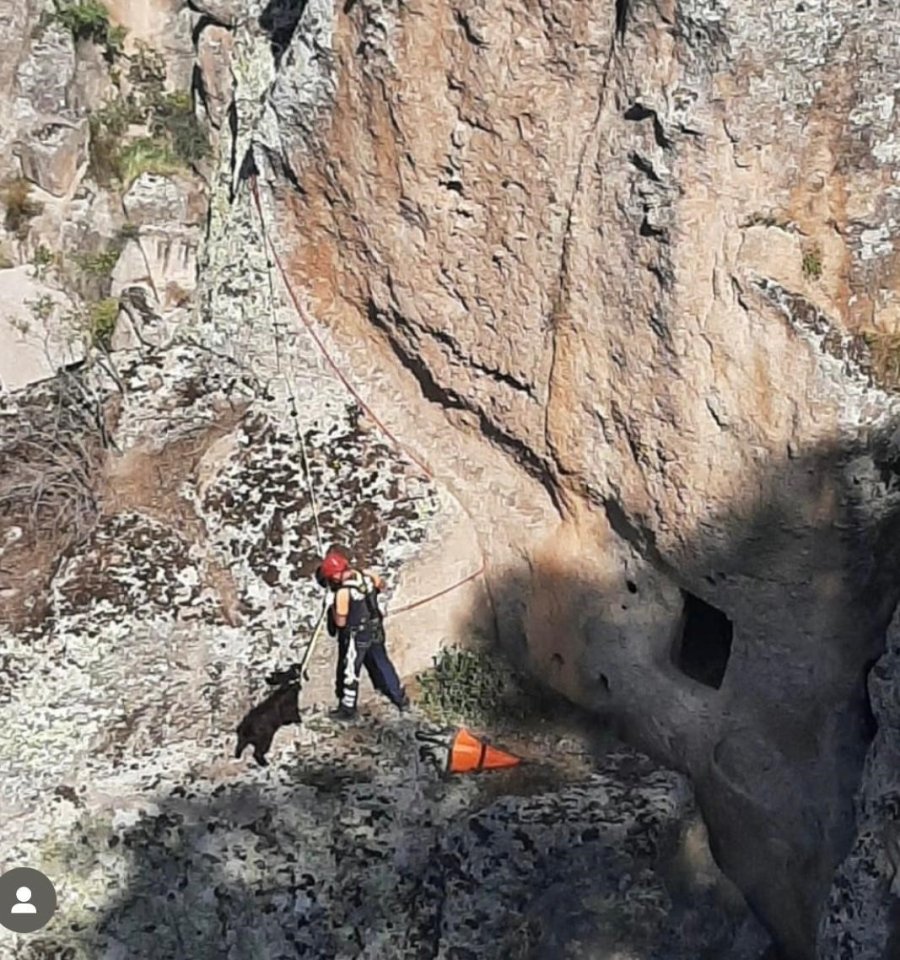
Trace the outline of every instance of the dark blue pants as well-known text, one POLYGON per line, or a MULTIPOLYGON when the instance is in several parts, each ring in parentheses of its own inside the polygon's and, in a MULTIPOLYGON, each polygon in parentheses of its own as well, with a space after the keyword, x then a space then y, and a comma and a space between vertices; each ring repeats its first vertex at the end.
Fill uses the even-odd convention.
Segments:
POLYGON ((336 692, 339 702, 348 709, 356 709, 361 671, 364 666, 375 689, 386 696, 396 705, 404 703, 405 695, 396 671, 387 654, 383 640, 374 638, 364 632, 351 637, 350 632, 341 630, 338 642, 339 650, 336 679, 336 692))

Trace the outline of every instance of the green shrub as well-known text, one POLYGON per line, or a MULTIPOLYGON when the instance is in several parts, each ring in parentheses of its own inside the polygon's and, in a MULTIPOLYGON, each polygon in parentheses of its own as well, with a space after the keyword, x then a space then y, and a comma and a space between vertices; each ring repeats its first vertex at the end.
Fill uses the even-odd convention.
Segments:
POLYGON ((49 266, 53 263, 55 258, 52 252, 45 245, 39 245, 35 251, 32 263, 37 267, 45 267, 49 266))
POLYGON ((6 209, 5 220, 5 228, 20 239, 24 239, 27 234, 30 221, 42 212, 43 205, 31 199, 31 184, 24 178, 17 178, 7 183, 2 190, 2 197, 6 209))
POLYGON ((162 175, 177 173, 183 167, 174 155, 168 143, 147 138, 142 138, 129 144, 122 149, 120 156, 120 178, 123 184, 128 185, 143 173, 147 172, 162 175))
POLYGON ((446 647, 434 658, 432 669, 419 675, 417 679, 421 690, 420 703, 423 710, 431 719, 443 723, 492 723, 498 720, 524 716, 525 706, 521 681, 498 657, 482 651, 446 647))
POLYGON ((130 125, 143 123, 146 119, 146 109, 139 104, 134 97, 130 96, 106 102, 102 107, 91 112, 91 122, 93 126, 101 128, 110 135, 117 136, 123 136, 130 125))
POLYGON ((100 0, 55 0, 55 10, 52 18, 70 32, 75 40, 90 40, 103 47, 108 59, 112 60, 122 52, 126 31, 121 27, 111 24, 108 10, 100 0))
POLYGON ((200 161, 210 154, 210 146, 206 131, 196 117, 191 96, 188 92, 177 92, 163 95, 157 98, 151 107, 150 130, 154 137, 167 139, 175 156, 184 164, 190 166, 200 161))
POLYGON ((91 173, 100 185, 109 187, 115 180, 127 187, 145 171, 165 175, 176 173, 184 167, 166 139, 141 138, 127 143, 123 137, 99 126, 92 136, 91 147, 91 173))
POLYGON ((808 279, 819 279, 823 271, 823 266, 821 250, 818 245, 814 245, 803 253, 802 267, 803 273, 808 279))
POLYGON ((90 171, 94 179, 102 186, 109 186, 114 180, 121 180, 121 156, 125 136, 130 125, 144 123, 145 113, 132 97, 109 102, 90 115, 90 171))
MULTIPOLYGON (((126 186, 143 172, 150 172, 166 175, 194 165, 209 155, 210 145, 206 132, 194 113, 191 94, 184 92, 166 94, 162 92, 164 65, 153 66, 138 71, 138 75, 151 85, 151 89, 133 93, 129 97, 107 103, 90 115, 90 132, 91 174, 100 185, 109 187, 115 180, 126 186), (130 125, 145 125, 149 135, 131 142, 126 139, 130 125)), ((144 52, 145 60, 151 54, 144 52)))
POLYGON ((89 342, 91 346, 109 350, 119 311, 119 302, 117 298, 104 298, 89 305, 87 313, 87 331, 89 342))
POLYGON ((95 253, 78 255, 74 257, 76 263, 84 274, 94 278, 105 279, 111 274, 119 257, 120 249, 115 244, 106 249, 95 253))

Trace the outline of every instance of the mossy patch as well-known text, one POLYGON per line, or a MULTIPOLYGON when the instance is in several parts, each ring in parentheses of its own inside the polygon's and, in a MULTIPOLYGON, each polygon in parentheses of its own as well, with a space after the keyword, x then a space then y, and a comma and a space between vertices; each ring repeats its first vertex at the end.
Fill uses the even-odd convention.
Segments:
POLYGON ((140 138, 124 147, 119 155, 119 176, 123 184, 130 184, 144 173, 151 173, 165 176, 177 173, 183 166, 167 142, 163 139, 140 138))
POLYGON ((115 331, 119 310, 119 302, 117 298, 105 298, 89 305, 87 313, 88 326, 87 333, 91 345, 106 350, 110 349, 112 337, 115 331))
POLYGON ((197 119, 191 95, 185 91, 159 96, 151 105, 150 130, 158 142, 163 141, 168 144, 174 157, 181 163, 188 166, 198 163, 210 154, 210 146, 206 131, 197 119))

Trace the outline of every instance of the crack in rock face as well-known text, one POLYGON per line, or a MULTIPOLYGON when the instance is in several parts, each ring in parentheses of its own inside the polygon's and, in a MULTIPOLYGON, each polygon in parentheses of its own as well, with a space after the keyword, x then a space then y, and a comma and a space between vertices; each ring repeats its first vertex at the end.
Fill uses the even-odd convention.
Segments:
POLYGON ((869 677, 869 693, 878 728, 867 758, 858 797, 858 829, 853 845, 839 866, 827 901, 823 906, 819 923, 820 960, 872 960, 896 955, 900 946, 900 926, 897 921, 897 905, 900 898, 900 829, 900 691, 900 613, 895 615, 888 632, 886 651, 873 668, 869 677))

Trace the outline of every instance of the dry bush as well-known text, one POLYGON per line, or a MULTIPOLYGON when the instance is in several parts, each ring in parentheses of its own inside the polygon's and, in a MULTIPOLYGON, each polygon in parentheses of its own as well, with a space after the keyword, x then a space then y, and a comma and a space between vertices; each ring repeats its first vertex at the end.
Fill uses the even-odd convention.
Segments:
POLYGON ((0 514, 1 526, 22 525, 27 541, 36 544, 49 539, 65 548, 85 540, 95 527, 100 511, 99 495, 106 449, 109 440, 100 400, 93 396, 76 373, 62 372, 55 378, 34 388, 19 401, 20 412, 17 416, 0 418, 0 514))

